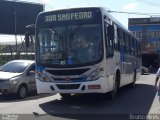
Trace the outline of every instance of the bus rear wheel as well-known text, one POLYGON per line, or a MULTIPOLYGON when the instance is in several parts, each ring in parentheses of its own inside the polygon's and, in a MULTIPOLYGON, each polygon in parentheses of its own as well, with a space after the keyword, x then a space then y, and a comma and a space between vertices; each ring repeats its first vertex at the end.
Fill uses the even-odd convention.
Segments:
POLYGON ((62 98, 63 99, 69 99, 71 96, 71 94, 65 93, 67 94, 63 93, 60 93, 60 95, 62 98))
POLYGON ((135 87, 136 85, 136 72, 134 72, 133 81, 131 84, 132 87, 135 87))

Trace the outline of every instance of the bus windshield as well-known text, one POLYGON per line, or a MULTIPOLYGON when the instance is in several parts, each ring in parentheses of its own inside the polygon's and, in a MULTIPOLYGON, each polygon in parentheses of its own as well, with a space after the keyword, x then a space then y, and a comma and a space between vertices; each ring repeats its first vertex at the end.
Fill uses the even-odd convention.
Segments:
POLYGON ((37 60, 39 64, 54 65, 63 66, 65 65, 70 66, 77 65, 81 66, 85 64, 91 64, 96 62, 102 59, 103 52, 102 35, 101 29, 102 29, 101 25, 97 24, 82 24, 80 25, 75 25, 59 27, 44 28, 40 28, 38 31, 37 36, 37 43, 38 43, 36 48, 37 54, 37 60))

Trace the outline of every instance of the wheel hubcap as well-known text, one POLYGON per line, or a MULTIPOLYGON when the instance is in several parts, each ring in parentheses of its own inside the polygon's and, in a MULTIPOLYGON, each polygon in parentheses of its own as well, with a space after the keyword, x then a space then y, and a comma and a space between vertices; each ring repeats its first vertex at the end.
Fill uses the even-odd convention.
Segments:
POLYGON ((23 86, 20 91, 20 97, 25 97, 26 93, 26 90, 23 86))

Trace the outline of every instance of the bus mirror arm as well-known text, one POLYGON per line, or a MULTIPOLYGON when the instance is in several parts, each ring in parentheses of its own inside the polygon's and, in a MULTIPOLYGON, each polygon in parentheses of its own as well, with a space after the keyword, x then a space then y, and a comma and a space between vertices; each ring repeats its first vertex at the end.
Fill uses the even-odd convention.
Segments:
POLYGON ((25 35, 25 43, 26 47, 29 47, 29 35, 28 31, 25 35))

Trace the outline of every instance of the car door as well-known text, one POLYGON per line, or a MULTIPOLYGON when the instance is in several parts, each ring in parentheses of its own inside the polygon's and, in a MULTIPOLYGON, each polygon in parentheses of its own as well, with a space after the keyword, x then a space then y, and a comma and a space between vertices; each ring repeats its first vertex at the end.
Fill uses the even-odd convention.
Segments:
POLYGON ((29 89, 27 90, 32 91, 36 90, 36 86, 35 75, 35 64, 32 64, 29 68, 26 75, 28 82, 28 87, 29 89))

